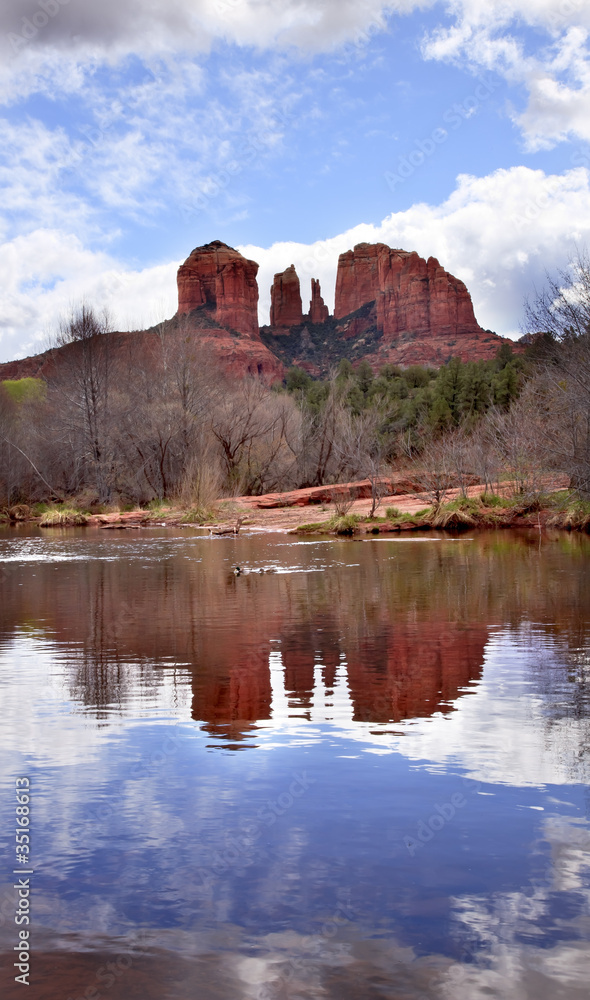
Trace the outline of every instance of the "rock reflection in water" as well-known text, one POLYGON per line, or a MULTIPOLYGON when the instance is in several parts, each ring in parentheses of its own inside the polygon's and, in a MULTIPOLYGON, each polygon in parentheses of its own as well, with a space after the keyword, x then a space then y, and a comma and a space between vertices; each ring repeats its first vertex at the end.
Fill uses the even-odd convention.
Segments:
MULTIPOLYGON (((489 627, 480 619, 477 581, 465 588, 465 574, 474 571, 457 547, 416 546, 411 556, 407 547, 384 560, 371 544, 355 546, 362 569, 341 564, 335 555, 342 547, 284 547, 286 556, 298 555, 297 572, 233 577, 225 546, 193 541, 194 560, 181 547, 168 558, 142 566, 134 545, 115 562, 98 559, 86 563, 40 564, 27 589, 11 588, 4 610, 6 635, 35 618, 40 628, 72 654, 72 689, 77 700, 99 716, 124 703, 128 684, 151 685, 153 669, 189 669, 192 676, 193 718, 203 723, 211 734, 237 741, 271 715, 272 697, 268 659, 272 651, 281 653, 285 689, 290 705, 300 717, 309 718, 319 665, 328 703, 339 665, 346 664, 354 720, 382 723, 431 714, 447 706, 480 671, 489 627)), ((272 549, 266 542, 240 540, 241 545, 259 557, 272 549)))
MULTIPOLYGON (((422 544, 354 543, 355 565, 340 564, 339 552, 351 553, 350 544, 275 546, 272 541, 248 538, 219 543, 185 537, 153 544, 158 557, 150 560, 149 535, 117 547, 117 560, 104 559, 105 543, 86 543, 89 562, 43 561, 42 554, 34 578, 27 576, 27 587, 7 586, 2 608, 3 639, 31 623, 72 653, 71 685, 77 701, 99 716, 125 702, 129 685, 155 683, 153 670, 183 668, 191 671, 193 696, 192 715, 214 735, 238 741, 271 716, 270 652, 281 652, 286 694, 294 713, 309 718, 319 666, 328 704, 339 664, 345 663, 354 720, 375 723, 393 722, 445 710, 468 684, 479 677, 490 626, 497 622, 520 624, 523 614, 557 632, 566 628, 576 649, 582 648, 586 606, 580 577, 553 573, 552 558, 540 559, 530 540, 487 535, 470 542, 422 544), (298 572, 234 577, 230 567, 237 557, 242 565, 265 566, 279 555, 298 572)), ((12 581, 28 568, 17 566, 12 581)))

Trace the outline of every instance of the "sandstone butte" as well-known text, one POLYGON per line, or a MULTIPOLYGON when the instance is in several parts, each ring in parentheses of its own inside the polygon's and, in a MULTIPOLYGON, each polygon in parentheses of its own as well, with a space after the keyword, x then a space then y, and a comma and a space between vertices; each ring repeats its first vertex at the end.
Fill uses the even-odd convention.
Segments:
POLYGON ((472 335, 482 332, 475 318, 471 298, 465 284, 444 270, 436 258, 431 257, 426 261, 415 252, 392 249, 383 244, 369 244, 363 243, 340 256, 337 275, 335 302, 335 318, 341 319, 355 312, 371 301, 376 305, 376 323, 386 341, 393 342, 410 333, 413 337, 436 336, 446 337, 472 335))
POLYGON ((255 339, 259 337, 258 314, 258 286, 257 281, 258 263, 244 258, 239 252, 218 241, 196 248, 178 270, 178 314, 183 315, 204 307, 211 312, 212 318, 218 326, 236 330, 242 335, 255 339))
MULTIPOLYGON (((465 361, 491 359, 504 340, 479 326, 475 317, 471 297, 464 283, 446 271, 433 256, 426 260, 417 254, 379 244, 362 243, 340 255, 337 272, 334 316, 330 316, 317 279, 312 279, 309 313, 303 314, 300 280, 293 265, 275 275, 271 293, 271 324, 259 331, 257 264, 220 240, 195 248, 178 270, 178 314, 162 326, 187 330, 217 358, 221 369, 231 375, 258 374, 271 381, 283 376, 287 364, 300 364, 314 374, 324 373, 342 357, 349 357, 355 362, 364 357, 378 370, 384 363, 441 365, 455 355, 465 361)), ((0 380, 50 374, 60 355, 56 351, 0 365, 0 380)), ((148 358, 151 330, 111 335, 118 349, 133 347, 140 357, 148 358)))

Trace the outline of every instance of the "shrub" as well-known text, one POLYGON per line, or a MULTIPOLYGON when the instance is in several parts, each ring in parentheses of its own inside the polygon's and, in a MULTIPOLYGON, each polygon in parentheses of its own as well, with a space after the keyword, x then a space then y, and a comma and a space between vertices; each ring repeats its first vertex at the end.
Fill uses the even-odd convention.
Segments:
POLYGON ((347 516, 353 505, 355 498, 349 488, 340 488, 333 498, 334 505, 336 514, 334 516, 339 518, 347 516))
POLYGON ((564 528, 568 530, 577 530, 590 532, 590 502, 583 501, 570 495, 561 494, 558 499, 557 508, 548 521, 548 526, 553 527, 564 528))
POLYGON ((348 513, 350 514, 338 515, 336 514, 328 523, 330 528, 338 535, 353 535, 359 521, 358 515, 348 513))
POLYGON ((53 508, 43 514, 39 523, 41 527, 80 526, 88 523, 88 517, 81 512, 70 508, 53 508))
POLYGON ((17 505, 10 507, 7 512, 9 520, 13 522, 27 521, 32 515, 32 510, 30 506, 26 504, 17 504, 17 505))
POLYGON ((208 522, 215 520, 216 514, 215 510, 210 507, 195 506, 183 513, 182 523, 203 525, 208 522))
POLYGON ((433 527, 443 529, 451 528, 462 529, 475 526, 478 522, 477 518, 469 511, 459 508, 451 508, 451 505, 446 505, 440 508, 433 514, 431 522, 433 527))

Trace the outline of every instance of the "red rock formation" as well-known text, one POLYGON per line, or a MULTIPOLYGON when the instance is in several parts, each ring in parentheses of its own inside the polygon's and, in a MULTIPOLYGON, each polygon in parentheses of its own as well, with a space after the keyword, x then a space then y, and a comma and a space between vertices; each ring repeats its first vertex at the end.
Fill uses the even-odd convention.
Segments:
POLYGON ((288 327, 303 323, 302 302, 300 288, 300 282, 293 264, 283 272, 275 274, 273 285, 271 289, 271 301, 270 322, 271 326, 288 327))
MULTIPOLYGON (((293 265, 275 276, 272 292, 271 327, 265 328, 265 347, 260 337, 257 312, 258 296, 257 275, 258 265, 219 240, 195 249, 178 271, 179 316, 186 316, 187 329, 217 357, 221 371, 239 377, 249 373, 271 379, 284 377, 284 365, 297 364, 315 376, 325 374, 343 354, 357 361, 364 356, 376 370, 386 363, 405 365, 420 364, 439 366, 454 356, 464 361, 491 359, 505 340, 479 327, 474 315, 471 298, 464 284, 443 269, 435 258, 423 259, 419 255, 379 244, 360 244, 340 256, 337 276, 335 313, 332 319, 322 298, 319 282, 313 278, 309 317, 303 315, 299 279, 293 265), (326 337, 316 344, 306 329, 302 332, 298 348, 283 351, 271 335, 284 335, 307 320, 311 323, 326 323, 326 337)), ((0 380, 27 377, 52 378, 65 349, 0 365, 0 380)), ((132 343, 135 356, 145 359, 151 350, 152 331, 138 331, 131 334, 110 334, 114 353, 126 351, 132 343)), ((524 346, 514 345, 518 353, 524 346)))
POLYGON ((447 337, 478 334, 483 332, 476 321, 470 296, 464 284, 444 270, 433 256, 426 261, 415 252, 391 249, 384 244, 361 244, 340 256, 337 276, 335 318, 343 318, 371 301, 376 303, 376 326, 383 334, 385 342, 392 343, 409 334, 415 337, 447 337))
POLYGON ((319 280, 312 278, 311 281, 312 295, 309 314, 310 322, 315 324, 325 322, 329 316, 329 311, 322 298, 320 284, 319 280))
POLYGON ((256 279, 258 264, 243 257, 239 252, 218 240, 194 250, 178 270, 179 314, 183 315, 205 306, 213 310, 213 320, 220 325, 237 331, 242 335, 258 339, 259 333, 257 309, 258 301, 258 287, 256 279))
POLYGON ((379 277, 379 256, 384 252, 389 252, 389 248, 382 244, 369 244, 363 243, 355 246, 355 248, 340 255, 337 272, 334 316, 338 319, 342 318, 355 311, 365 304, 376 300, 380 290, 379 277))
POLYGON ((267 347, 258 340, 247 336, 238 337, 224 328, 212 328, 195 325, 194 335, 202 347, 210 352, 217 362, 220 371, 227 375, 240 379, 247 375, 261 376, 270 382, 283 378, 285 369, 283 364, 267 347))

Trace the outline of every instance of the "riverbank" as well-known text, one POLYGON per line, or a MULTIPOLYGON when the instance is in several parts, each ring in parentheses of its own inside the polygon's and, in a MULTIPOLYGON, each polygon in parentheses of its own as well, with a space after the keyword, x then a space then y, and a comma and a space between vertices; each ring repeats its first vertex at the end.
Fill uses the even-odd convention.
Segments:
POLYGON ((446 491, 437 505, 430 495, 416 490, 409 479, 383 480, 381 486, 387 488, 371 518, 373 485, 368 480, 262 496, 219 499, 208 512, 166 504, 131 510, 106 510, 95 513, 61 505, 47 506, 44 510, 20 504, 2 513, 4 523, 35 523, 44 528, 87 526, 102 530, 138 530, 143 527, 184 526, 218 535, 248 532, 281 532, 303 534, 374 534, 436 529, 454 531, 478 528, 555 528, 590 531, 590 504, 581 502, 561 477, 547 477, 541 493, 525 496, 515 491, 514 483, 506 483, 494 493, 486 493, 482 483, 446 491))

